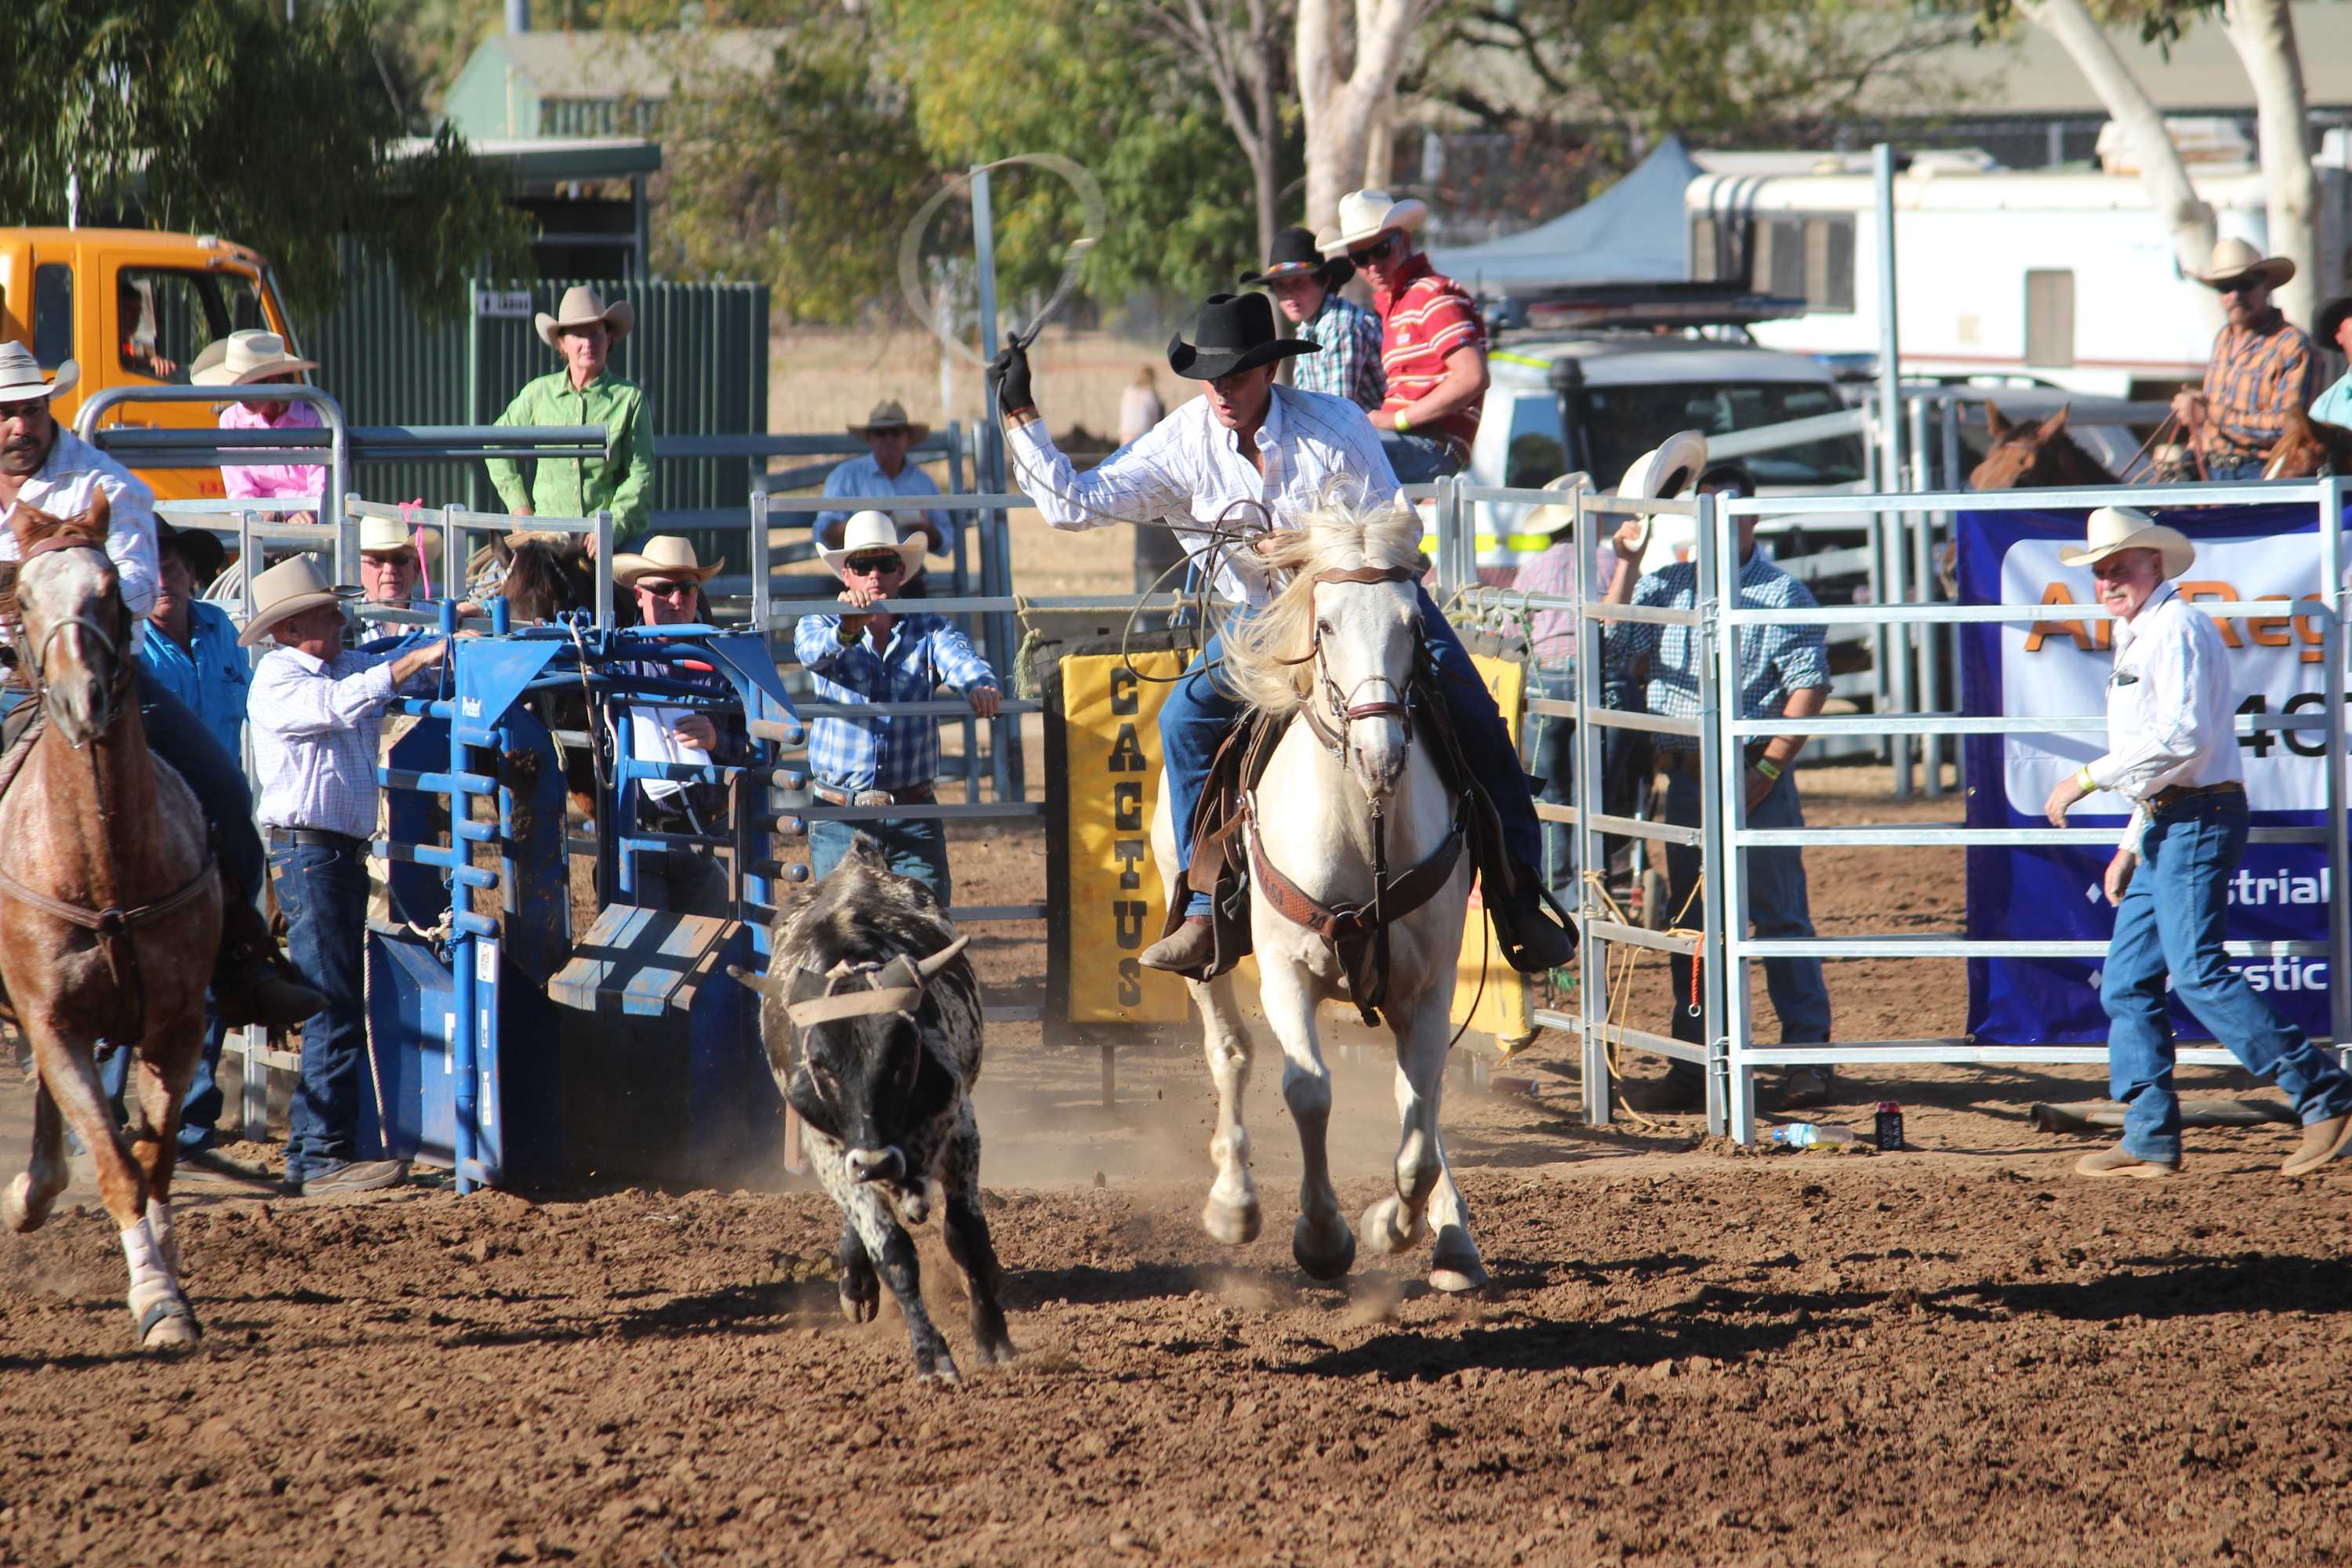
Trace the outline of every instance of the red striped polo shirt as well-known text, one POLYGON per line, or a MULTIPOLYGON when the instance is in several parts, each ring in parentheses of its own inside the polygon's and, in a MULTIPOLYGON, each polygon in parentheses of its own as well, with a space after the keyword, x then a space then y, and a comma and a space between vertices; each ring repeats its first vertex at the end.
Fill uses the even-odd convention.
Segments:
MULTIPOLYGON (((1392 292, 1375 292, 1375 304, 1382 321, 1381 362, 1387 383, 1383 409, 1391 413, 1425 396, 1444 377, 1447 355, 1463 347, 1485 350, 1484 328, 1474 300, 1456 282, 1434 273, 1425 255, 1415 254, 1402 268, 1399 287, 1392 292)), ((1426 426, 1413 425, 1412 433, 1436 433, 1453 437, 1467 445, 1475 439, 1483 398, 1426 426)))

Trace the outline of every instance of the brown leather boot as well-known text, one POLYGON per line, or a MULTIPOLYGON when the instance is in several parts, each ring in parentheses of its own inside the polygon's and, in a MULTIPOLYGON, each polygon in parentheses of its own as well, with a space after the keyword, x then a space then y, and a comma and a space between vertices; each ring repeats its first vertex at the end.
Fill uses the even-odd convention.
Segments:
POLYGON ((2352 1113, 2326 1119, 2305 1126, 2301 1143, 2296 1152, 2283 1163, 2280 1173, 2288 1176, 2305 1174, 2336 1159, 2352 1141, 2352 1113))
POLYGON ((1209 916, 1188 916, 1178 930, 1144 951, 1138 961, 1145 967, 1181 973, 1198 971, 1209 963, 1214 953, 1214 935, 1209 916))
POLYGON ((278 947, 258 910, 224 878, 223 929, 212 984, 215 1007, 224 1025, 234 1029, 257 1024, 275 1032, 290 1029, 324 1009, 328 1002, 325 994, 301 982, 278 947))
POLYGON ((2144 1161, 2131 1154, 2118 1143, 2085 1155, 2074 1167, 2075 1174, 2095 1179, 2162 1179, 2178 1175, 2179 1163, 2144 1161))

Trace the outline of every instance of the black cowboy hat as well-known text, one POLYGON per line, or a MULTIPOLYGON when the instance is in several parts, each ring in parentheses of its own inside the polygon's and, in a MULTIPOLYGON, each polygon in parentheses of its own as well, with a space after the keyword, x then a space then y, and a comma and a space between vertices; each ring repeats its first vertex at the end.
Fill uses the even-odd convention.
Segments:
POLYGON ((1256 293, 1239 295, 1221 293, 1208 297, 1189 324, 1171 338, 1168 351, 1169 363, 1175 374, 1191 379, 1212 380, 1295 355, 1320 352, 1322 345, 1301 339, 1283 339, 1276 336, 1272 308, 1266 296, 1256 293))
POLYGON ((1308 276, 1318 277, 1327 289, 1337 290, 1355 277, 1354 266, 1344 258, 1324 259, 1312 232, 1304 226, 1285 228, 1276 235, 1265 270, 1240 278, 1244 286, 1262 286, 1278 279, 1308 276))
POLYGON ((218 574, 226 563, 226 552, 225 542, 216 535, 202 530, 176 528, 158 518, 156 525, 158 551, 169 550, 176 552, 186 564, 200 588, 218 574))
POLYGON ((2315 319, 2312 337, 2325 349, 2335 350, 2336 333, 2347 316, 2352 314, 2352 293, 2331 300, 2321 308, 2315 319))

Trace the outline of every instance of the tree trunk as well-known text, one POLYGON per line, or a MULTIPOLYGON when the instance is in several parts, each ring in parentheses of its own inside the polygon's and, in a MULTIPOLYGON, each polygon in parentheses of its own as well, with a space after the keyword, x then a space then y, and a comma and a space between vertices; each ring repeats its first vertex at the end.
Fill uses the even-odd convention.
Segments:
POLYGON ((1280 198, 1282 186, 1277 153, 1282 142, 1276 100, 1282 48, 1262 0, 1252 6, 1253 30, 1249 44, 1256 67, 1252 96, 1259 132, 1258 154, 1253 160, 1258 236, 1257 261, 1263 264, 1270 254, 1276 231, 1281 226, 1280 198))
MULTIPOLYGON (((2032 23, 2044 29, 2065 49, 2113 120, 2122 125, 2141 166, 2141 180, 2171 241, 2177 262, 2184 273, 2207 267, 2216 237, 2213 210, 2199 198, 2157 109, 2081 0, 2020 0, 2019 8, 2032 23)), ((2210 296, 2205 312, 2217 331, 2221 318, 2218 296, 2210 296)))
POLYGON ((1336 0, 1298 0, 1294 64, 1305 126, 1307 225, 1319 232, 1336 224, 1339 198, 1362 182, 1375 117, 1391 98, 1410 37, 1430 10, 1430 0, 1354 0, 1353 63, 1344 77, 1339 68, 1341 19, 1336 0))
POLYGON ((2268 226, 2267 254, 2290 258, 2296 265, 2295 276, 2274 292, 2275 302, 2291 321, 2308 327, 2322 291, 2334 281, 2322 279, 2317 179, 2311 154, 2306 94, 2292 19, 2286 0, 2230 0, 2222 14, 2224 32, 2239 56, 2252 87, 2258 113, 2259 158, 2264 176, 2268 226))

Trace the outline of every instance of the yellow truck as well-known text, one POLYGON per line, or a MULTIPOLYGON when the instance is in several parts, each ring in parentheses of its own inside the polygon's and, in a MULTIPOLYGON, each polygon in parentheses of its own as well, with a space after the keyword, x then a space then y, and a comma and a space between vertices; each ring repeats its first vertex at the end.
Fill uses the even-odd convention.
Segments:
MULTIPOLYGON (((293 337, 262 256, 247 247, 212 237, 97 228, 0 228, 0 339, 25 342, 47 372, 73 358, 81 366, 79 384, 53 403, 58 418, 70 426, 84 398, 111 387, 188 384, 188 369, 203 348, 235 330, 262 328, 293 337)), ((134 404, 107 417, 109 426, 209 427, 217 423, 214 405, 200 403, 134 404)), ((225 493, 217 468, 142 471, 161 499, 217 498, 225 493)))

